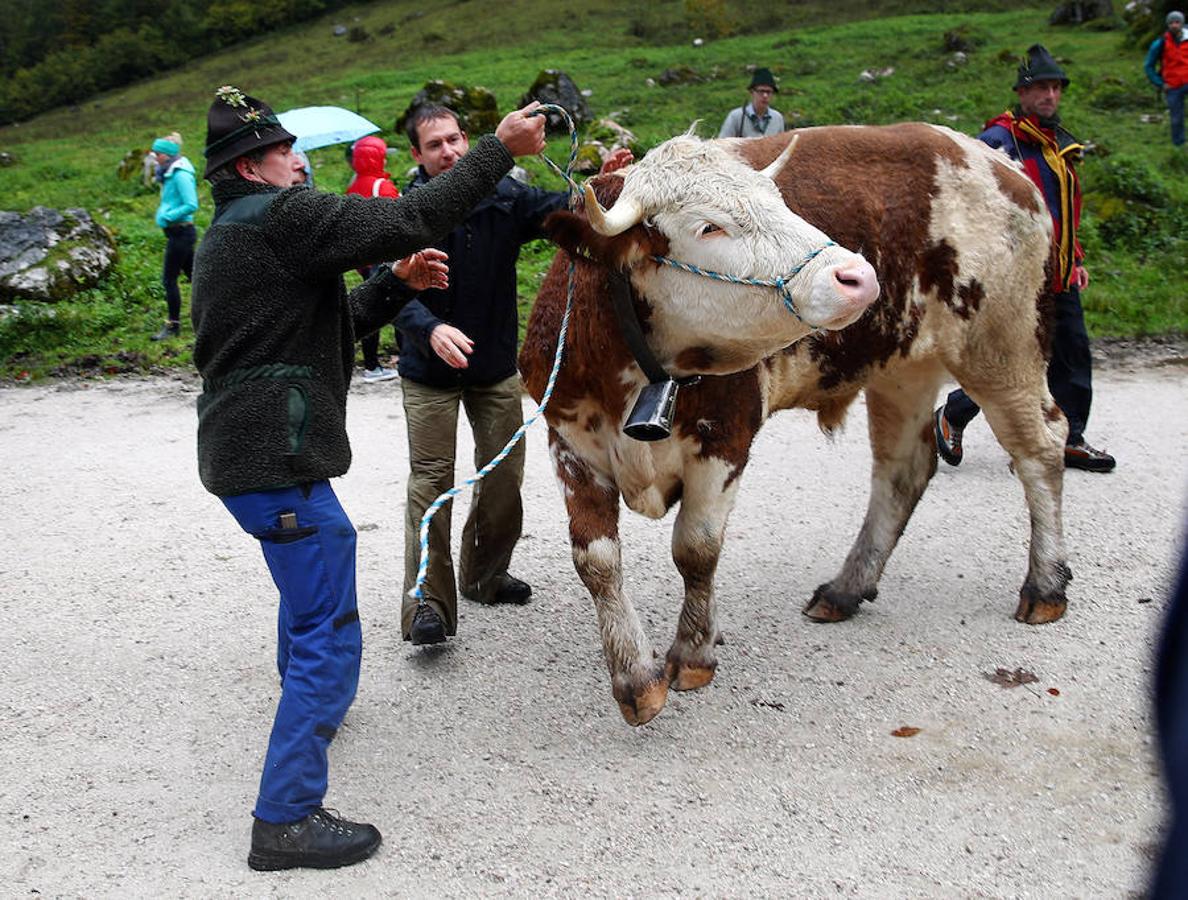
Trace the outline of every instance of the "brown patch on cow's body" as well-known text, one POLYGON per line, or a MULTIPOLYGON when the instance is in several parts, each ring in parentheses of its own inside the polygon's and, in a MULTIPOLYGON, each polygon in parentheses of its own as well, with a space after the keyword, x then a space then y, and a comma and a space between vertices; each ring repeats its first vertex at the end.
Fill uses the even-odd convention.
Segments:
POLYGON ((557 461, 556 472, 568 491, 567 504, 571 544, 576 549, 586 550, 593 541, 604 538, 618 540, 618 491, 599 482, 586 462, 579 457, 557 431, 550 429, 549 441, 557 461))
POLYGON ((953 306, 954 312, 963 319, 969 319, 978 311, 985 296, 984 286, 975 278, 966 283, 959 285, 957 291, 961 303, 953 306))
POLYGON ((926 294, 935 290, 937 297, 949 307, 953 307, 954 287, 958 272, 957 251, 944 239, 923 251, 918 274, 920 291, 926 294))
POLYGON ((1045 360, 1050 360, 1051 356, 1052 336, 1056 313, 1056 299, 1051 287, 1054 275, 1058 267, 1055 247, 1053 242, 1048 259, 1045 265, 1045 281, 1036 298, 1037 315, 1036 332, 1036 339, 1042 355, 1045 360))
MULTIPOLYGON (((798 130, 800 143, 777 180, 785 201, 793 211, 827 234, 842 247, 861 253, 875 267, 882 290, 880 298, 857 322, 842 331, 805 338, 807 351, 821 370, 819 385, 825 391, 861 379, 871 366, 883 364, 897 354, 906 356, 917 336, 923 309, 910 302, 918 279, 928 275, 939 288, 947 286, 951 301, 956 269, 949 276, 951 248, 936 247, 927 262, 924 257, 930 246, 931 203, 941 159, 956 167, 967 166, 965 151, 948 137, 924 124, 906 124, 876 128, 814 128, 798 130)), ((758 169, 772 162, 791 137, 786 134, 737 144, 739 156, 758 169)))
POLYGON ((715 359, 712 348, 701 346, 682 350, 676 357, 674 361, 678 369, 686 371, 704 371, 712 369, 715 363, 715 359))
POLYGON ((1041 199, 1033 182, 1023 174, 1004 162, 996 162, 992 167, 996 182, 1001 192, 1014 204, 1027 212, 1038 213, 1042 210, 1041 199))
MULTIPOLYGON (((589 399, 607 421, 623 421, 626 403, 622 384, 614 377, 607 377, 607 372, 620 372, 634 365, 633 359, 621 336, 610 302, 607 269, 579 257, 575 269, 574 308, 571 313, 566 351, 549 406, 549 418, 573 421, 573 411, 580 400, 589 399)), ((557 255, 546 277, 531 314, 519 360, 520 371, 528 391, 538 402, 543 396, 555 351, 555 344, 565 307, 569 257, 563 251, 557 255)))
POLYGON ((721 459, 732 468, 724 487, 728 487, 741 473, 747 464, 751 445, 763 422, 763 404, 759 384, 757 366, 728 376, 705 376, 696 384, 681 388, 678 394, 674 434, 699 443, 698 457, 721 459))

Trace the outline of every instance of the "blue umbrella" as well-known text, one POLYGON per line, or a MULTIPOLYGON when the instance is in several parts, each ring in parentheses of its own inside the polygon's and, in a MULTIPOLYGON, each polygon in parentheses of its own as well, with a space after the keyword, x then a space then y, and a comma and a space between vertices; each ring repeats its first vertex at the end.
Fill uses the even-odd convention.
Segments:
POLYGON ((317 106, 293 109, 279 114, 278 118, 282 126, 296 137, 293 148, 300 151, 306 151, 335 144, 352 142, 366 135, 379 131, 379 127, 365 118, 349 110, 333 106, 317 106))

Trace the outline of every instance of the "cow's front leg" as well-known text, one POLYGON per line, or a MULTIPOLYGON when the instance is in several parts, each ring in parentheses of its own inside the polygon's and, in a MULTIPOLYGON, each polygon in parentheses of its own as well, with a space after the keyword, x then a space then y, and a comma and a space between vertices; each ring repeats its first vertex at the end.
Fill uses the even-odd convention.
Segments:
POLYGON ((871 491, 865 520, 839 574, 832 580, 819 586, 803 611, 806 616, 818 622, 836 622, 851 618, 861 602, 874 600, 883 569, 936 467, 935 447, 932 436, 930 415, 939 377, 932 372, 920 372, 914 377, 901 373, 895 382, 871 383, 866 390, 872 462, 871 491))
POLYGON ((685 595, 675 639, 666 656, 666 671, 672 688, 682 691, 700 688, 712 682, 718 664, 715 646, 722 641, 717 627, 714 591, 716 569, 720 556, 727 519, 733 506, 739 480, 724 462, 712 460, 692 463, 686 469, 681 506, 675 522, 672 540, 673 559, 684 581, 685 595))
POLYGON ((666 702, 668 682, 629 600, 623 595, 620 545, 618 531, 619 493, 616 487, 599 477, 585 461, 576 455, 561 436, 550 428, 550 443, 555 470, 562 484, 569 518, 572 553, 575 568, 593 598, 614 696, 626 721, 632 725, 642 725, 658 714, 666 702))

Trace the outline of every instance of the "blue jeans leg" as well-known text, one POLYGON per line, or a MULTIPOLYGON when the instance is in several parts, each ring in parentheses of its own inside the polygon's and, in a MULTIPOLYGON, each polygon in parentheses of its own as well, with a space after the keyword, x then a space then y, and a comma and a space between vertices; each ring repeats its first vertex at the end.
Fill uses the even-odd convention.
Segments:
POLYGON ((1184 111, 1185 99, 1188 94, 1188 83, 1167 91, 1165 95, 1169 113, 1171 132, 1171 139, 1174 146, 1183 147, 1185 143, 1185 128, 1184 111))
POLYGON ((282 667, 282 689, 271 734, 254 815, 262 820, 279 823, 300 820, 323 803, 328 779, 328 749, 354 697, 358 683, 361 643, 355 584, 356 533, 328 482, 317 482, 305 490, 296 487, 221 498, 244 530, 258 539, 281 598, 278 619, 278 666, 282 667))

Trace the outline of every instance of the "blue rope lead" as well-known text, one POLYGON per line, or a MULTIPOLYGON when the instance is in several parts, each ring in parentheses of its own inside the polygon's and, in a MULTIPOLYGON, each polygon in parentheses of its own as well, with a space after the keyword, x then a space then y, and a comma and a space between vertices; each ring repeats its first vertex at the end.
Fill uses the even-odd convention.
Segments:
MULTIPOLYGON (((502 462, 544 411, 554 389, 562 359, 573 301, 575 261, 570 259, 566 306, 562 319, 553 364, 542 399, 536 410, 521 426, 497 455, 474 475, 439 495, 422 516, 419 529, 420 549, 419 567, 414 587, 409 591, 409 596, 417 600, 419 605, 425 604, 423 586, 427 576, 429 553, 429 529, 432 518, 443 506, 466 488, 475 485, 502 462)), ((562 170, 541 152, 540 157, 564 178, 568 185, 568 202, 571 209, 575 207, 579 188, 570 176, 575 162, 578 148, 576 126, 566 110, 554 104, 544 104, 532 115, 543 115, 550 110, 559 112, 567 122, 571 139, 571 151, 566 169, 562 170)))
POLYGON ((790 293, 791 282, 808 264, 827 248, 836 245, 834 241, 827 241, 824 245, 810 253, 786 275, 770 279, 760 279, 746 278, 704 269, 695 265, 682 262, 664 256, 654 255, 650 257, 655 261, 683 271, 734 284, 775 288, 780 294, 786 309, 799 320, 803 321, 796 309, 790 293))

